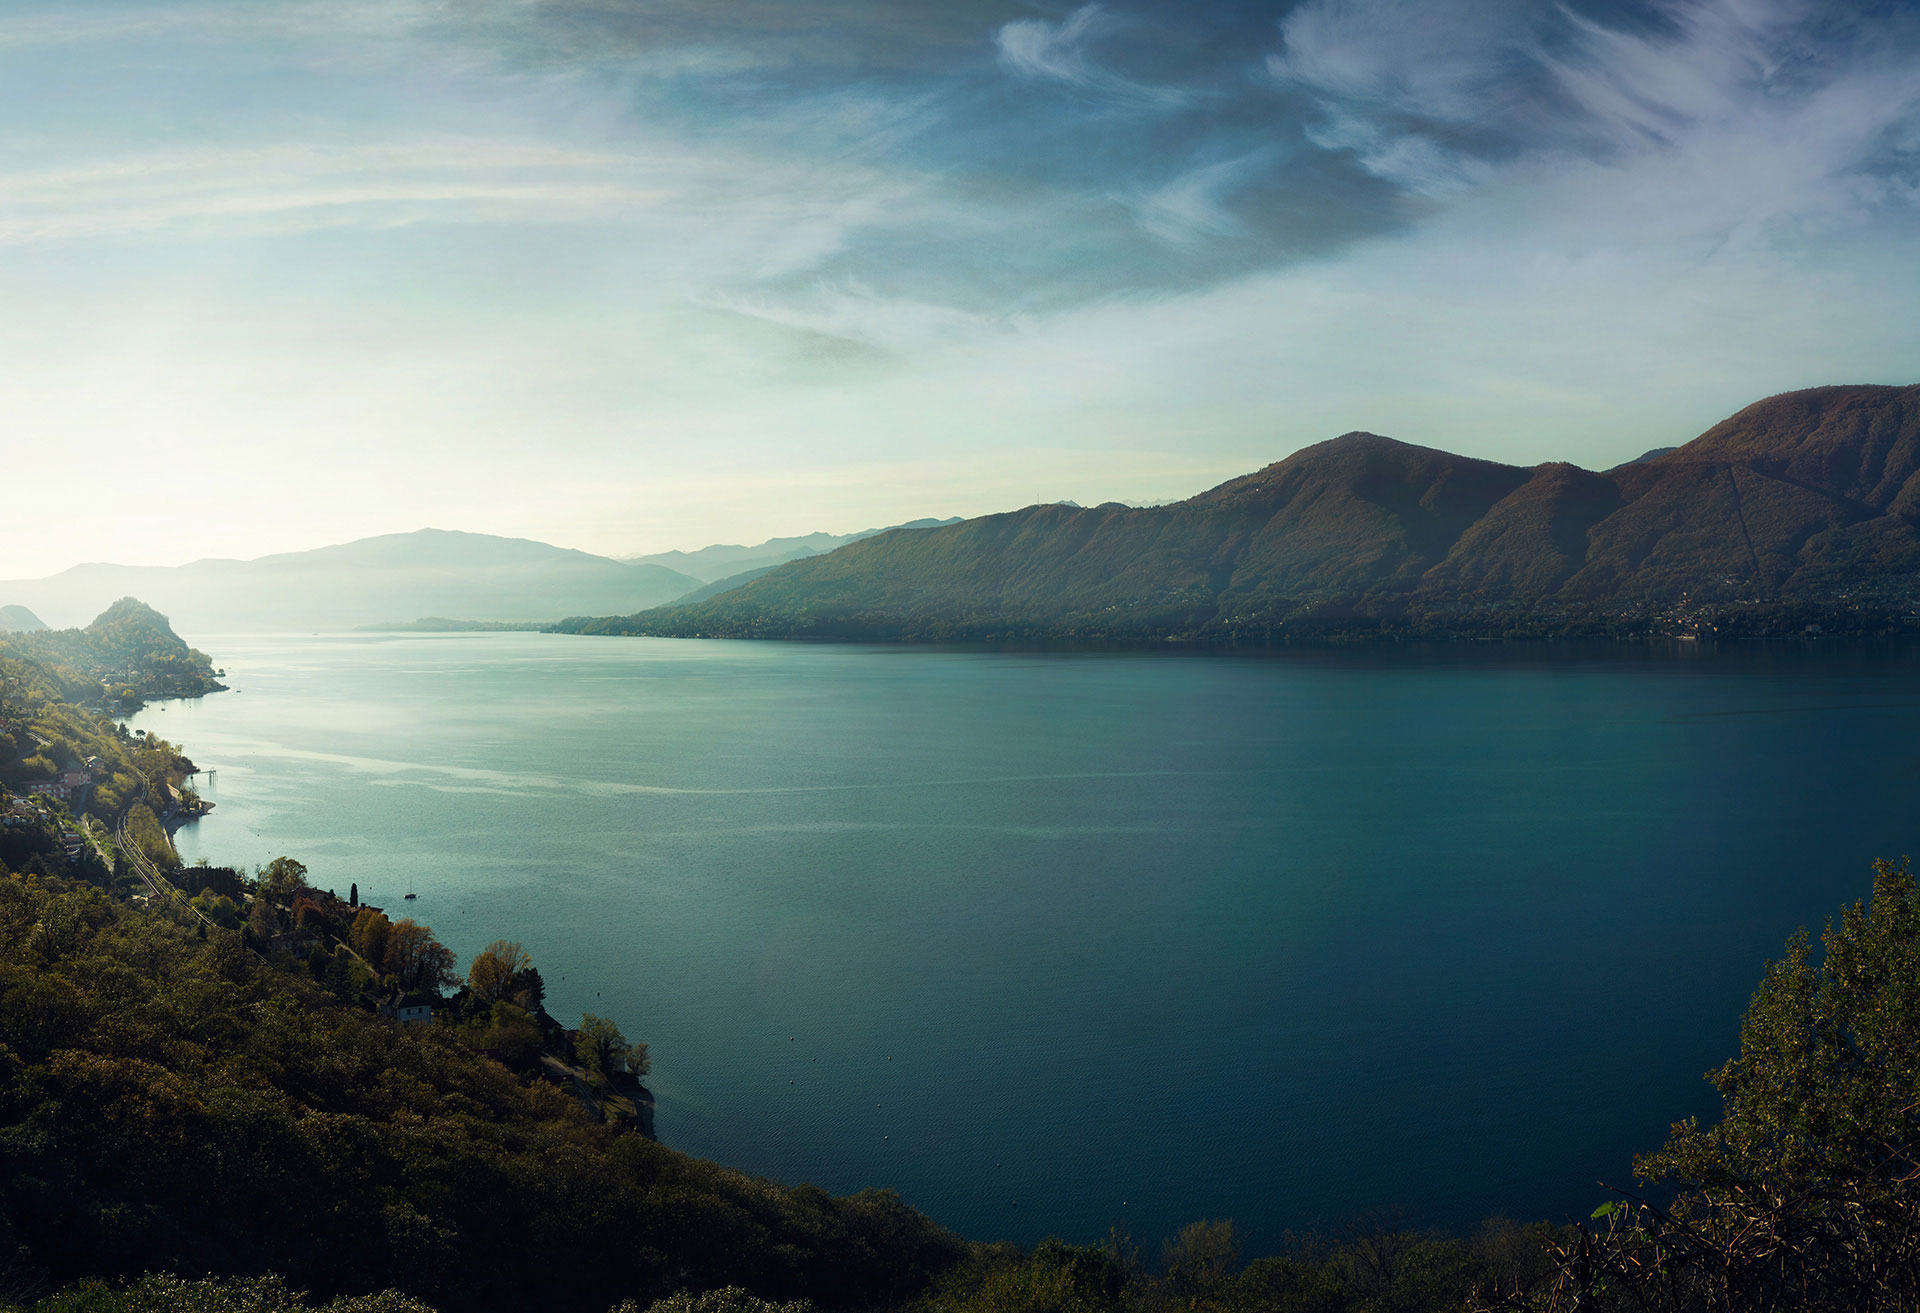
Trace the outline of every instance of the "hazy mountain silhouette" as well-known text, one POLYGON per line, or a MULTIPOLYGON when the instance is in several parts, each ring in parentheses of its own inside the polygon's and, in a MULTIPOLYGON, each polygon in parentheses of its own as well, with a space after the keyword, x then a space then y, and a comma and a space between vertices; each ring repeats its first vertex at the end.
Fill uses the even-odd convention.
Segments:
POLYGON ((620 618, 568 622, 569 630, 680 635, 911 637, 1227 634, 1376 622, 1420 628, 1497 624, 1545 615, 1593 620, 1670 613, 1673 607, 1827 607, 1905 616, 1920 593, 1920 387, 1845 386, 1785 394, 1750 406, 1690 443, 1599 473, 1556 462, 1526 469, 1452 454, 1352 432, 1181 502, 1152 508, 1040 506, 909 533, 885 533, 777 568, 707 600, 620 618))
POLYGON ((32 611, 23 606, 15 605, 0 606, 0 633, 9 632, 36 632, 49 628, 32 611))
POLYGON ((826 553, 844 545, 899 528, 925 528, 960 523, 959 516, 946 519, 923 518, 903 524, 838 535, 821 532, 800 536, 770 539, 754 546, 719 544, 689 552, 675 551, 619 558, 628 563, 661 565, 709 584, 726 583, 736 585, 789 561, 826 553))
POLYGON ((698 587, 700 581, 657 565, 627 563, 529 540, 429 529, 249 560, 206 559, 177 567, 138 567, 83 564, 43 580, 0 583, 0 592, 68 623, 98 612, 116 597, 136 595, 169 614, 177 628, 186 632, 341 629, 434 614, 473 620, 536 620, 588 610, 636 610, 657 605, 698 587))

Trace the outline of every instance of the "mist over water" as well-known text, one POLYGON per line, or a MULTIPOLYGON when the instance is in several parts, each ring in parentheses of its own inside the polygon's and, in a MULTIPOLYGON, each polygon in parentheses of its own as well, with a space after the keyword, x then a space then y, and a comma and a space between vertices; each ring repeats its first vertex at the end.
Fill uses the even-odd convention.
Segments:
POLYGON ((1118 1224, 1149 1244, 1194 1217, 1234 1217, 1256 1251, 1286 1229, 1336 1224, 1371 1206, 1402 1206, 1418 1221, 1583 1216, 1677 1118, 1715 1108, 1700 1073, 1733 1054, 1745 999, 1786 936, 1869 890, 1871 858, 1914 850, 1920 764, 1920 665, 1912 651, 1815 646, 1374 648, 1234 658, 1135 653, 1057 654, 476 634, 448 636, 189 637, 227 670, 234 692, 152 708, 135 719, 219 773, 200 785, 217 810, 177 838, 184 858, 253 865, 285 852, 309 863, 314 881, 427 922, 463 959, 495 937, 522 940, 545 975, 554 1014, 605 1013, 652 1046, 662 1140, 744 1170, 840 1192, 885 1185, 973 1239, 1094 1239, 1118 1224))

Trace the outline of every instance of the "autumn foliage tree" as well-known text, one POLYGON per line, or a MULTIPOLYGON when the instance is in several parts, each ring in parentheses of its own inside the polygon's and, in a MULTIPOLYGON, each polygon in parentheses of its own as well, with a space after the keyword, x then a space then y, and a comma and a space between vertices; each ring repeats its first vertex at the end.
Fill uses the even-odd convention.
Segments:
POLYGON ((349 935, 349 946, 375 971, 381 970, 391 926, 390 920, 382 913, 370 908, 362 908, 355 919, 349 935))
POLYGON ((532 970, 532 961, 519 943, 497 939, 477 954, 469 970, 467 985, 476 1001, 489 1004, 501 1001, 520 1002, 513 995, 525 985, 525 974, 532 970))
POLYGON ((454 983, 454 958, 451 951, 434 938, 430 928, 409 918, 392 923, 387 935, 381 968, 393 976, 401 989, 408 991, 446 988, 454 983))

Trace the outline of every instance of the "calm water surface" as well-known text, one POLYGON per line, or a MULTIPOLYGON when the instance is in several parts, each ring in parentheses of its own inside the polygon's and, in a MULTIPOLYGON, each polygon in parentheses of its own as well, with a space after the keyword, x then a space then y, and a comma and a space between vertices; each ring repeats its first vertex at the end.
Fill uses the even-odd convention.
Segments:
POLYGON ((219 773, 203 790, 219 807, 178 841, 185 857, 251 865, 290 852, 324 885, 426 920, 463 959, 497 936, 523 940, 545 974, 555 1015, 603 1012, 652 1045, 661 1138, 696 1155, 837 1192, 884 1184, 970 1237, 1094 1239, 1115 1223, 1149 1244, 1192 1218, 1233 1216, 1254 1246, 1386 1204, 1425 1221, 1584 1215, 1676 1118, 1716 1107, 1699 1074, 1735 1051, 1738 1018, 1762 965, 1789 933, 1868 891, 1870 859, 1920 847, 1920 665, 1911 654, 1812 647, 1366 650, 1246 659, 1137 654, 1057 655, 489 634, 199 638, 236 691, 140 717, 219 773))

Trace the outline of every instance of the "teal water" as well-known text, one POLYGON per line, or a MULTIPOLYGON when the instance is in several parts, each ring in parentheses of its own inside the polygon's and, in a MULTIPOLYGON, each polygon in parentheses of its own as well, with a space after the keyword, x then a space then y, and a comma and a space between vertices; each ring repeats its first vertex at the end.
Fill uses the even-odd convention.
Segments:
POLYGON ((1425 1222, 1584 1215, 1676 1118, 1716 1106, 1700 1074, 1735 1051, 1738 1018, 1763 964, 1790 932, 1869 890, 1871 858, 1913 850, 1920 823, 1920 666, 1912 653, 1813 646, 1369 649, 1238 658, 1137 654, 1047 654, 484 634, 193 639, 228 670, 233 693, 150 709, 138 719, 219 773, 203 790, 219 807, 178 837, 185 857, 252 865, 284 852, 308 862, 316 882, 421 918, 464 958, 497 936, 521 939, 545 974, 554 1013, 602 1012, 651 1045, 663 1140, 751 1172, 843 1191, 884 1184, 970 1237, 1093 1239, 1117 1223, 1148 1244, 1195 1217, 1234 1217, 1255 1247, 1383 1205, 1425 1222))

